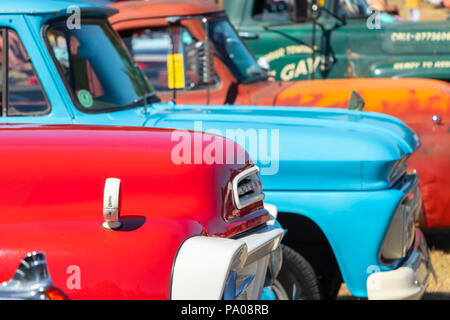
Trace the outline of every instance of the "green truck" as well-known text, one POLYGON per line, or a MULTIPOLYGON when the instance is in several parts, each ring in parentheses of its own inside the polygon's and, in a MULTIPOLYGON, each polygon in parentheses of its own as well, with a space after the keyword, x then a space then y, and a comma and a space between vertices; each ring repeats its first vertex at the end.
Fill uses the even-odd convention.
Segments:
POLYGON ((220 0, 228 15, 241 37, 257 58, 271 70, 273 76, 278 80, 286 81, 306 79, 333 78, 384 78, 388 77, 405 78, 429 78, 450 81, 450 21, 418 22, 399 21, 392 16, 378 12, 369 6, 365 0, 303 0, 220 0))

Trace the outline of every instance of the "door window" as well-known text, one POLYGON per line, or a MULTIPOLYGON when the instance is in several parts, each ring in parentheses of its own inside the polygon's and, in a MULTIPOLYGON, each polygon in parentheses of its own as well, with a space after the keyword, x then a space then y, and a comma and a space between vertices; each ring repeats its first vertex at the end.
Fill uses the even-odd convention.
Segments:
POLYGON ((44 91, 34 69, 31 61, 18 35, 15 31, 8 29, 2 29, 0 39, 0 48, 1 52, 0 59, 1 66, 0 69, 1 75, 0 79, 1 83, 1 100, 0 98, 2 116, 29 116, 46 114, 50 112, 50 105, 47 99, 44 91))
POLYGON ((198 43, 184 27, 168 27, 166 28, 148 29, 134 30, 126 34, 122 34, 123 39, 133 56, 135 61, 151 82, 156 90, 169 90, 168 67, 168 57, 172 54, 181 54, 183 57, 185 84, 185 90, 200 88, 198 76, 198 64, 197 57, 198 47, 195 47, 198 43), (172 45, 172 38, 173 40, 173 48, 172 45))

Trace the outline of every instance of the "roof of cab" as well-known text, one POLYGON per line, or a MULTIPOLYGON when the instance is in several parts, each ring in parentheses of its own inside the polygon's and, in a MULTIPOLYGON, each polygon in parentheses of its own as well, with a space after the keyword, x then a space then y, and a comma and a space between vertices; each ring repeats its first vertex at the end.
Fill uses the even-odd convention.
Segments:
POLYGON ((110 6, 121 11, 110 19, 113 23, 125 20, 154 18, 176 16, 188 16, 205 15, 215 13, 223 12, 223 9, 210 0, 147 0, 143 1, 126 1, 113 4, 110 6))
POLYGON ((0 14, 44 14, 65 11, 71 6, 76 6, 83 10, 88 9, 92 9, 102 11, 108 11, 107 7, 103 5, 97 4, 87 1, 83 1, 77 0, 78 1, 60 0, 47 0, 43 1, 29 0, 0 0, 0 14))

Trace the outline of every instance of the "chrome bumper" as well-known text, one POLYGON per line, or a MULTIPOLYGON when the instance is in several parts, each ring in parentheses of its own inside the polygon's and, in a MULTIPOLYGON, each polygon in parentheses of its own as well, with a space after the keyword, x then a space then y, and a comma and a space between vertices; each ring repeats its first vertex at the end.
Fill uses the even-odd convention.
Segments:
POLYGON ((244 236, 238 236, 234 239, 245 243, 247 248, 247 257, 242 267, 236 270, 237 274, 236 287, 238 287, 242 284, 242 280, 250 275, 255 275, 255 277, 247 289, 245 294, 234 297, 239 300, 256 300, 260 298, 267 276, 267 272, 271 273, 269 277, 275 277, 281 268, 282 258, 280 248, 280 244, 285 232, 283 229, 269 225, 267 225, 244 236))
POLYGON ((281 263, 281 257, 276 255, 285 231, 280 228, 269 225, 263 225, 257 228, 231 238, 196 236, 187 239, 180 248, 176 256, 172 274, 171 299, 176 300, 214 300, 219 299, 256 300, 260 298, 266 278, 267 270, 276 270, 281 263))
POLYGON ((435 273, 431 261, 427 244, 422 232, 418 229, 416 229, 414 246, 404 263, 395 270, 384 272, 379 272, 371 274, 367 280, 367 286, 368 298, 372 300, 406 300, 421 299, 429 282, 431 274, 435 273))

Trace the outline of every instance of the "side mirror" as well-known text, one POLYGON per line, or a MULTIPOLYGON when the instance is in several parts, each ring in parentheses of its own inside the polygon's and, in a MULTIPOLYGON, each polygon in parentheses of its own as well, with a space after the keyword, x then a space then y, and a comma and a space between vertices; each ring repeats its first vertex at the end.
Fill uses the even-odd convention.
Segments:
POLYGON ((240 32, 238 33, 240 38, 246 40, 258 40, 259 38, 259 34, 251 32, 240 32))
POLYGON ((202 85, 213 84, 215 81, 214 58, 214 48, 211 42, 198 41, 195 45, 195 59, 197 75, 197 81, 196 81, 198 85, 202 85))
POLYGON ((265 57, 260 57, 257 61, 257 63, 264 71, 269 72, 270 70, 270 65, 268 61, 265 57))
POLYGON ((361 111, 363 110, 365 106, 365 102, 363 98, 362 98, 360 94, 352 90, 348 103, 348 109, 351 110, 356 110, 361 111))

